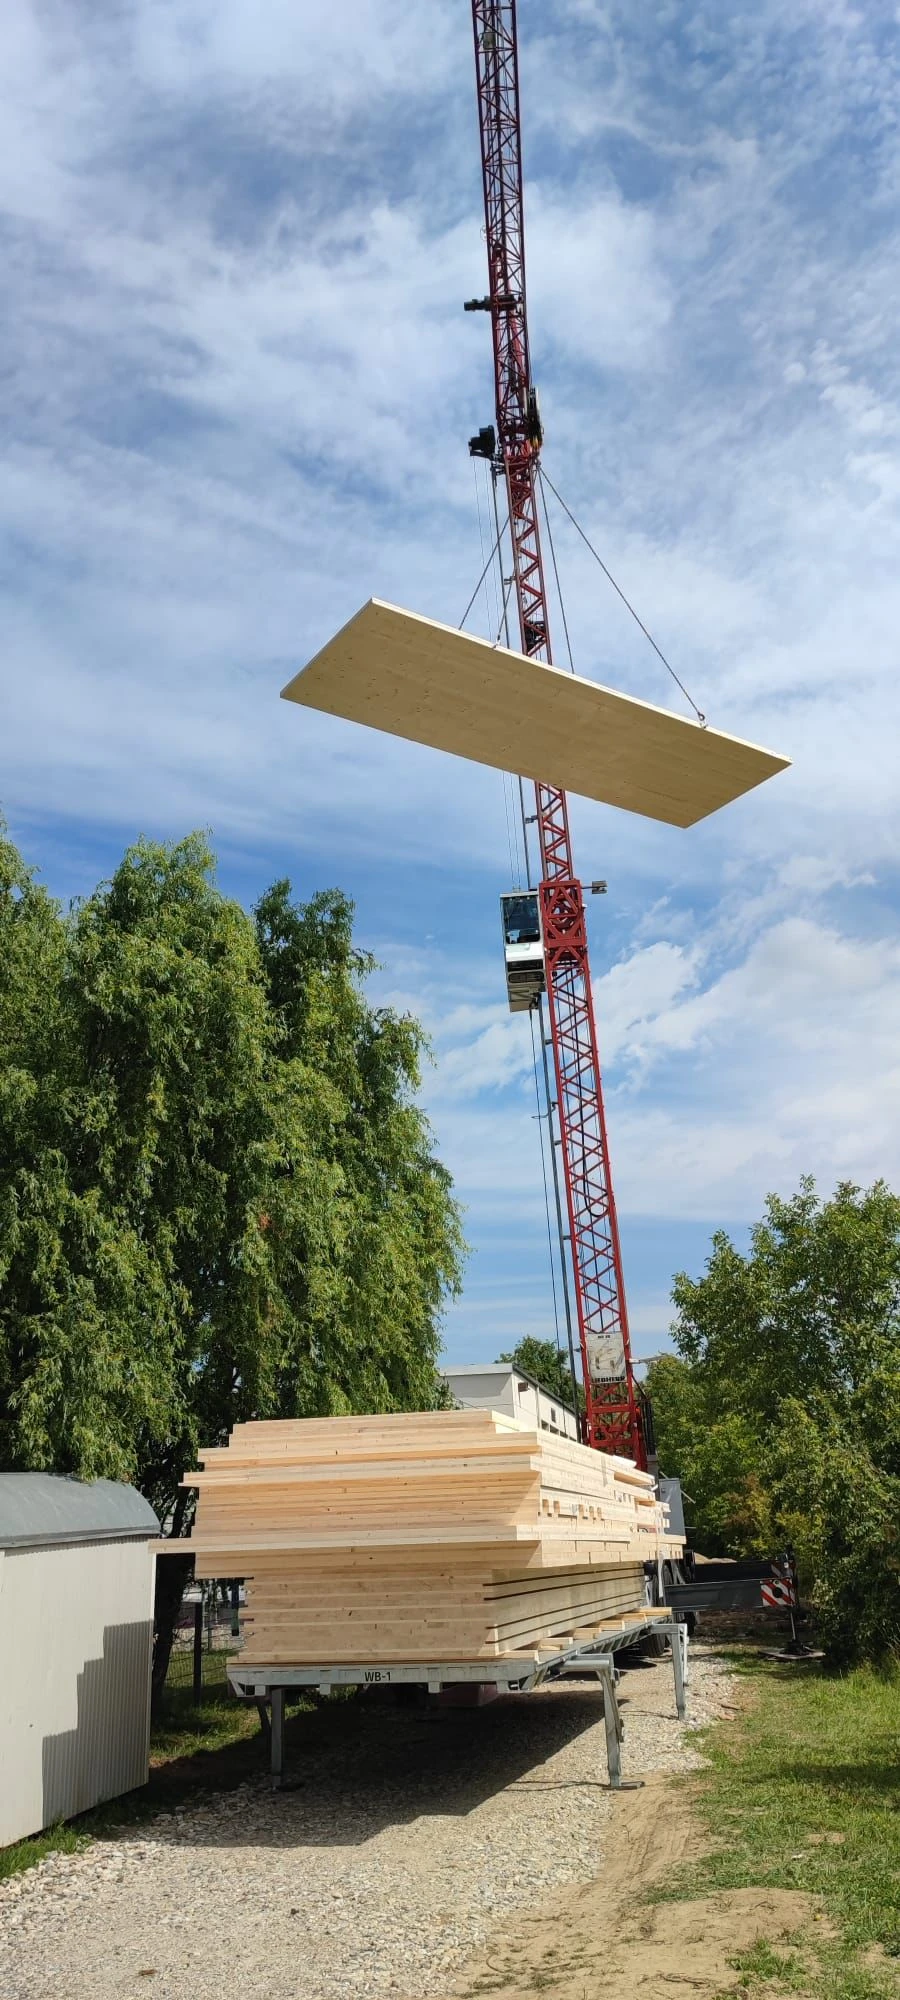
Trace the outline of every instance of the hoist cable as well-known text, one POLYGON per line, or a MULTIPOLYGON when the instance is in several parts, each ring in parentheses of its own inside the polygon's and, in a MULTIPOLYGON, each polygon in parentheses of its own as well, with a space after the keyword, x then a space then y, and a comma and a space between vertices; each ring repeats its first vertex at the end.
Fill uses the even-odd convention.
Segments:
POLYGON ((547 1052, 548 1044, 544 1032, 543 1004, 539 999, 537 1013, 551 1146, 551 1159, 558 1234, 560 1265, 574 1407, 580 1416, 578 1375, 576 1365, 568 1268, 566 1252, 566 1236, 564 1227, 557 1146, 553 1130, 553 1100, 547 1052))
POLYGON ((540 481, 545 482, 617 594, 693 710, 701 726, 706 726, 706 715, 700 709, 646 626, 570 509, 541 465, 539 471, 540 481))
POLYGON ((503 581, 503 599, 501 615, 496 636, 493 642, 493 649, 499 646, 501 637, 505 635, 508 643, 509 634, 508 617, 508 606, 509 598, 515 579, 511 576, 503 581))
POLYGON ((485 582, 494 559, 498 552, 500 541, 505 530, 505 523, 500 528, 499 538, 492 547, 458 626, 457 630, 462 630, 481 589, 485 582))
MULTIPOLYGON (((504 585, 501 560, 498 552, 498 567, 503 595, 502 615, 495 645, 499 643, 501 632, 504 638, 506 647, 510 648, 509 614, 508 609, 510 592, 515 579, 513 575, 504 585)), ((522 781, 520 776, 518 780, 519 795, 523 875, 526 885, 530 886, 530 868, 524 807, 522 781)), ((491 486, 495 527, 496 532, 495 547, 499 550, 502 531, 499 512, 496 469, 492 463, 490 470, 491 486)), ((506 785, 506 777, 504 773, 504 790, 506 785)), ((515 812, 513 806, 513 816, 515 824, 515 812)), ((518 858, 518 841, 516 846, 518 858)))
POLYGON ((546 496, 541 485, 540 492, 556 587, 567 650, 570 671, 575 674, 574 660, 564 602, 562 592, 549 512, 547 507, 546 496))
MULTIPOLYGON (((480 591, 484 587, 486 616, 489 628, 492 628, 500 599, 492 566, 496 557, 502 585, 502 562, 499 552, 503 529, 500 522, 494 493, 494 509, 496 536, 458 629, 462 629, 480 591), (493 605, 492 609, 490 584, 493 584, 493 605)), ((515 819, 514 808, 511 804, 507 775, 502 773, 502 784, 507 843, 510 887, 515 883, 517 867, 514 851, 517 847, 514 831, 515 819)), ((484 556, 485 538, 478 478, 478 459, 473 461, 476 508, 482 558, 484 556)))
POLYGON ((538 1122, 547 1232, 549 1261, 554 1315, 555 1340, 558 1357, 562 1362, 562 1355, 555 1269, 553 1254, 553 1238, 543 1125, 545 1116, 550 1117, 549 1106, 546 1113, 542 1112, 538 1074, 538 1060, 534 1026, 534 1013, 530 1008, 529 1019, 531 1032, 534 1080, 538 1122))

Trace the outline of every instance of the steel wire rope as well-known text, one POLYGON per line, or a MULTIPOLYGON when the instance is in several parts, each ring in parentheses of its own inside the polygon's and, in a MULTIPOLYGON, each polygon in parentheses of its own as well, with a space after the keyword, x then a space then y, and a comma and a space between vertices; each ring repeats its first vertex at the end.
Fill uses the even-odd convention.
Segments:
MULTIPOLYGON (((497 613, 498 601, 497 585, 493 567, 495 556, 502 577, 502 560, 499 554, 501 529, 498 517, 496 523, 497 535, 481 573, 474 597, 484 585, 486 615, 489 629, 493 629, 497 613), (493 609, 491 603, 491 585, 494 593, 493 609)), ((514 856, 515 844, 507 775, 504 771, 501 775, 508 855, 510 887, 515 885, 516 867, 514 856)), ((478 479, 479 461, 475 457, 473 465, 476 505, 481 551, 484 556, 485 539, 478 479)))
MULTIPOLYGON (((550 517, 545 494, 541 484, 541 498, 551 557, 556 591, 565 638, 570 672, 574 675, 575 667, 573 654, 550 517)), ((579 1117, 581 1152, 583 1160, 588 1150, 588 1128, 585 1104, 582 1096, 579 1102, 579 1117)), ((588 1207, 588 1192, 586 1184, 582 1184, 582 1204, 588 1207)), ((575 1385, 574 1354, 572 1354, 573 1385, 575 1385)))
MULTIPOLYGON (((526 887, 531 887, 530 859, 528 851, 526 818, 524 804, 523 782, 520 775, 517 780, 519 800, 519 823, 521 838, 522 880, 526 887)), ((495 642, 495 648, 503 634, 506 647, 510 650, 509 599, 514 580, 514 575, 504 582, 502 571, 502 563, 498 553, 498 569, 503 592, 502 613, 495 642)), ((499 551, 501 530, 497 492, 497 474, 495 466, 491 462, 490 471, 491 488, 496 535, 495 546, 499 551)), ((513 802, 513 823, 516 824, 515 807, 513 802)), ((517 859, 519 851, 517 841, 516 845, 517 859)), ((510 788, 514 782, 510 775, 510 788)))
MULTIPOLYGON (((489 633, 495 629, 499 613, 500 593, 498 586, 498 571, 502 590, 502 563, 499 540, 495 539, 485 572, 484 591, 486 620, 489 633)), ((514 886, 516 872, 514 854, 515 842, 507 776, 506 772, 501 772, 501 779, 506 833, 510 888, 514 886)), ((479 490, 479 466, 482 466, 486 489, 487 468, 482 461, 475 457, 473 463, 480 532, 481 528, 481 496, 479 490)), ((485 509, 488 520, 491 514, 485 494, 485 509)), ((495 518, 496 537, 500 535, 499 519, 495 518)), ((484 536, 482 532, 482 553, 484 546, 484 536)))
POLYGON ((540 495, 543 506, 544 516, 553 569, 556 591, 559 604, 569 663, 570 672, 574 675, 575 671, 574 660, 560 579, 550 517, 542 482, 540 482, 540 495))
MULTIPOLYGON (((562 1360, 553 1248, 553 1238, 543 1138, 543 1116, 547 1122, 557 1221, 557 1243, 565 1313, 569 1366, 576 1422, 580 1418, 575 1356, 555 1140, 553 1130, 553 1103, 541 1005, 539 1001, 538 1006, 539 1030, 546 1111, 542 1114, 538 1079, 533 1010, 529 1011, 538 1120, 541 1139, 541 1153, 548 1235, 548 1249, 553 1300, 557 1354, 562 1360)), ((523 778, 518 775, 518 788, 525 885, 530 889, 534 889, 528 840, 528 826, 523 778)), ((496 471, 492 465, 491 472, 495 524, 499 541, 499 518, 496 471)), ((509 648, 508 591, 504 601, 504 613, 501 628, 509 648)))
MULTIPOLYGON (((508 602, 513 579, 504 580, 500 543, 501 532, 493 464, 483 462, 485 485, 490 481, 495 530, 496 563, 491 567, 490 576, 493 593, 493 613, 489 608, 490 629, 497 632, 492 646, 497 647, 502 632, 506 632, 508 645, 508 602)), ((509 881, 511 889, 520 886, 518 869, 519 855, 514 793, 512 776, 505 771, 501 773, 506 821, 508 852, 510 867, 509 881)))
POLYGON ((560 1190, 557 1151, 558 1143, 553 1132, 553 1112, 554 1106, 547 1053, 548 1044, 544 1031, 543 1002, 539 1000, 537 1008, 541 1053, 551 1150, 551 1161, 557 1222, 559 1259, 574 1407, 580 1417, 578 1376, 576 1366, 572 1314, 566 1253, 566 1239, 560 1190))
MULTIPOLYGON (((576 671, 550 515, 542 484, 540 494, 552 564, 556 592, 565 638, 569 669, 573 676, 576 671)), ((559 1195, 556 1180, 556 1161, 554 1152, 553 1160, 560 1238, 561 1269, 565 1291, 566 1316, 570 1369, 575 1407, 578 1412, 578 1385, 570 1307, 567 1289, 562 1216, 559 1206, 559 1195)), ((585 1107, 582 1101, 579 1110, 581 1153, 583 1159, 588 1151, 588 1131, 585 1107)), ((543 1024, 541 1030, 545 1071, 545 1084, 548 1102, 548 1117, 552 1118, 549 1074, 546 1063, 546 1045, 543 1041, 543 1024)), ((582 1185, 581 1197, 583 1205, 587 1205, 588 1197, 586 1185, 582 1185)), ((555 494, 556 490, 548 478, 547 483, 555 494)), ((544 475, 539 464, 538 469, 542 481, 544 475)))
MULTIPOLYGON (((540 1147, 556 1350, 559 1361, 563 1366, 557 1286, 553 1247, 553 1238, 543 1121, 547 1118, 549 1141, 553 1145, 552 1116, 545 1052, 542 1047, 546 1100, 546 1109, 542 1111, 533 1010, 528 1010, 532 1045, 532 1064, 540 1147)), ((495 548, 498 552, 497 565, 502 593, 502 607, 495 646, 504 638, 508 649, 510 644, 509 615, 509 600, 515 579, 514 574, 504 580, 499 552, 501 537, 496 474, 492 465, 490 471, 495 527, 495 548)), ((527 835, 523 781, 519 775, 518 783, 524 880, 526 886, 532 887, 527 835)), ((567 1330, 574 1403, 577 1420, 578 1404, 568 1296, 565 1292, 567 1330)), ((563 1245, 560 1241, 561 1276, 564 1284, 563 1245)), ((509 775, 504 773, 504 798, 509 775)), ((553 1155, 554 1183, 556 1178, 556 1163, 553 1155)), ((543 1028, 541 1024, 541 1039, 543 1045, 543 1028)))
MULTIPOLYGON (((501 774, 506 822, 509 868, 509 883, 511 889, 519 887, 519 854, 516 827, 515 803, 512 775, 503 770, 501 774)), ((493 625, 499 614, 496 637, 493 643, 495 648, 505 628, 508 634, 508 600, 512 579, 505 583, 502 574, 502 564, 498 555, 499 583, 499 592, 497 586, 497 577, 493 576, 495 592, 493 625)))
MULTIPOLYGON (((484 584, 490 568, 498 551, 498 544, 495 543, 486 560, 459 624, 457 629, 463 631, 467 619, 484 584)), ((505 523, 500 530, 501 537, 505 530, 505 523)), ((476 486, 476 501, 478 505, 477 484, 476 486)), ((484 544, 482 534, 482 553, 484 544)))
POLYGON ((655 640, 570 509, 544 470, 543 466, 539 466, 539 475, 541 482, 546 484, 597 563, 692 709, 702 727, 706 727, 707 717, 697 704, 655 640))
POLYGON ((496 649, 502 636, 509 637, 508 614, 508 604, 514 581, 514 577, 508 577, 504 582, 502 610, 495 639, 494 638, 492 649, 496 649))
POLYGON ((549 1105, 546 1112, 542 1111, 538 1075, 538 1059, 535 1038, 533 1009, 529 1013, 532 1048, 533 1069, 544 1195, 556 1347, 558 1358, 562 1364, 562 1354, 556 1281, 553 1253, 553 1241, 543 1125, 545 1116, 550 1119, 549 1105))
MULTIPOLYGON (((523 865, 523 877, 526 888, 531 889, 535 886, 532 877, 531 860, 528 842, 528 822, 525 806, 524 782, 520 773, 517 778, 523 865)), ((497 496, 497 473, 495 467, 492 463, 491 475, 494 515, 498 539, 500 534, 499 510, 497 496)), ((504 601, 504 614, 502 626, 506 647, 510 650, 510 636, 507 597, 504 601)))

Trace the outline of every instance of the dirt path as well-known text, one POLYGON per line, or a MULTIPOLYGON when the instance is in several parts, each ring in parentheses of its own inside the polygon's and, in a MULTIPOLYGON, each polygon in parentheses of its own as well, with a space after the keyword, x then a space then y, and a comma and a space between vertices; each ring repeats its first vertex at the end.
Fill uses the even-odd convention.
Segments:
POLYGON ((612 1824, 605 1841, 602 1873, 592 1882, 558 1894, 494 1933, 485 1951, 468 1963, 446 1998, 491 1996, 491 2000, 536 2000, 548 1992, 556 2000, 648 2000, 649 1995, 715 1996, 748 1991, 732 1960, 762 1939, 777 1946, 811 1921, 814 1900, 800 1893, 751 1888, 678 1902, 648 1904, 642 1899, 648 1887, 664 1881, 678 1864, 703 1854, 703 1838, 686 1795, 665 1778, 650 1778, 641 1791, 624 1793, 614 1801, 612 1824))

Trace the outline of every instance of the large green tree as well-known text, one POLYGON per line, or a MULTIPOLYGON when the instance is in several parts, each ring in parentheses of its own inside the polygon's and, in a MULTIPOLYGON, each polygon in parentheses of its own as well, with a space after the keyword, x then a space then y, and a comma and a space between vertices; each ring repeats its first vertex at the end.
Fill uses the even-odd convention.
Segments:
POLYGON ((442 1300, 458 1284, 463 1246, 457 1209, 416 1096, 423 1045, 416 1022, 368 1003, 363 985, 371 962, 352 945, 352 907, 338 891, 295 905, 286 881, 269 890, 252 916, 218 890, 207 841, 197 834, 172 847, 143 842, 127 852, 111 880, 67 914, 39 890, 7 840, 0 855, 0 1464, 133 1479, 176 1536, 190 1523, 191 1495, 179 1484, 203 1445, 222 1440, 238 1419, 427 1407, 440 1397, 436 1373, 442 1300))
POLYGON ((69 994, 71 929, 58 908, 35 883, 8 840, 0 842, 0 1464, 6 1467, 48 1467, 88 1475, 130 1476, 136 1467, 135 1438, 151 1418, 158 1391, 147 1328, 165 1309, 152 1259, 130 1230, 120 1203, 109 1200, 86 1161, 93 1140, 83 1117, 84 1066, 69 994))
POLYGON ((867 1191, 843 1183, 823 1202, 808 1178, 789 1201, 771 1197, 744 1256, 724 1233, 716 1234, 704 1275, 696 1281, 681 1273, 674 1282, 676 1356, 660 1357, 648 1372, 663 1471, 680 1475, 690 1496, 697 1543, 709 1553, 771 1554, 783 1539, 793 1540, 831 1653, 842 1658, 900 1650, 900 1201, 881 1181, 867 1191))

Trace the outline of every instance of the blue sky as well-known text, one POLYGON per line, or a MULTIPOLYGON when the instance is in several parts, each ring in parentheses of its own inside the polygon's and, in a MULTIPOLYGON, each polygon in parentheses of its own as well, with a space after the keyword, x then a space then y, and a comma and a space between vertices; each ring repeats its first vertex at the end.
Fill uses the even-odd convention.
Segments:
MULTIPOLYGON (((4 462, 0 501, 3 732, 0 794, 14 837, 60 896, 88 890, 134 836, 211 828, 225 887, 248 900, 285 872, 302 895, 337 882, 356 899, 359 935, 383 965, 373 991, 423 1015, 435 1046, 425 1090, 440 1150, 455 1174, 472 1249, 465 1293, 446 1323, 452 1359, 491 1358, 519 1334, 553 1329, 528 1024, 505 1013, 496 902, 510 875, 503 784, 499 775, 279 704, 278 688, 370 594, 456 624, 478 576, 487 497, 465 443, 493 415, 487 323, 461 308, 485 283, 469 8, 463 0, 118 0, 6 0, 0 25, 0 195, 5 301, 0 337, 4 462)), ((900 9, 830 0, 685 1, 521 0, 531 334, 551 474, 713 723, 786 752, 792 771, 686 834, 577 801, 572 816, 580 872, 611 884, 590 906, 596 998, 635 1347, 650 1354, 666 1336, 671 1271, 700 1266, 713 1227, 745 1231, 770 1188, 788 1192, 801 1176, 900 1179, 897 725, 900 706, 900 373, 897 336, 900 9)), ((557 540, 578 671, 666 704, 678 695, 580 545, 560 525, 557 540)), ((482 599, 471 623, 490 630, 493 609, 482 599)))

